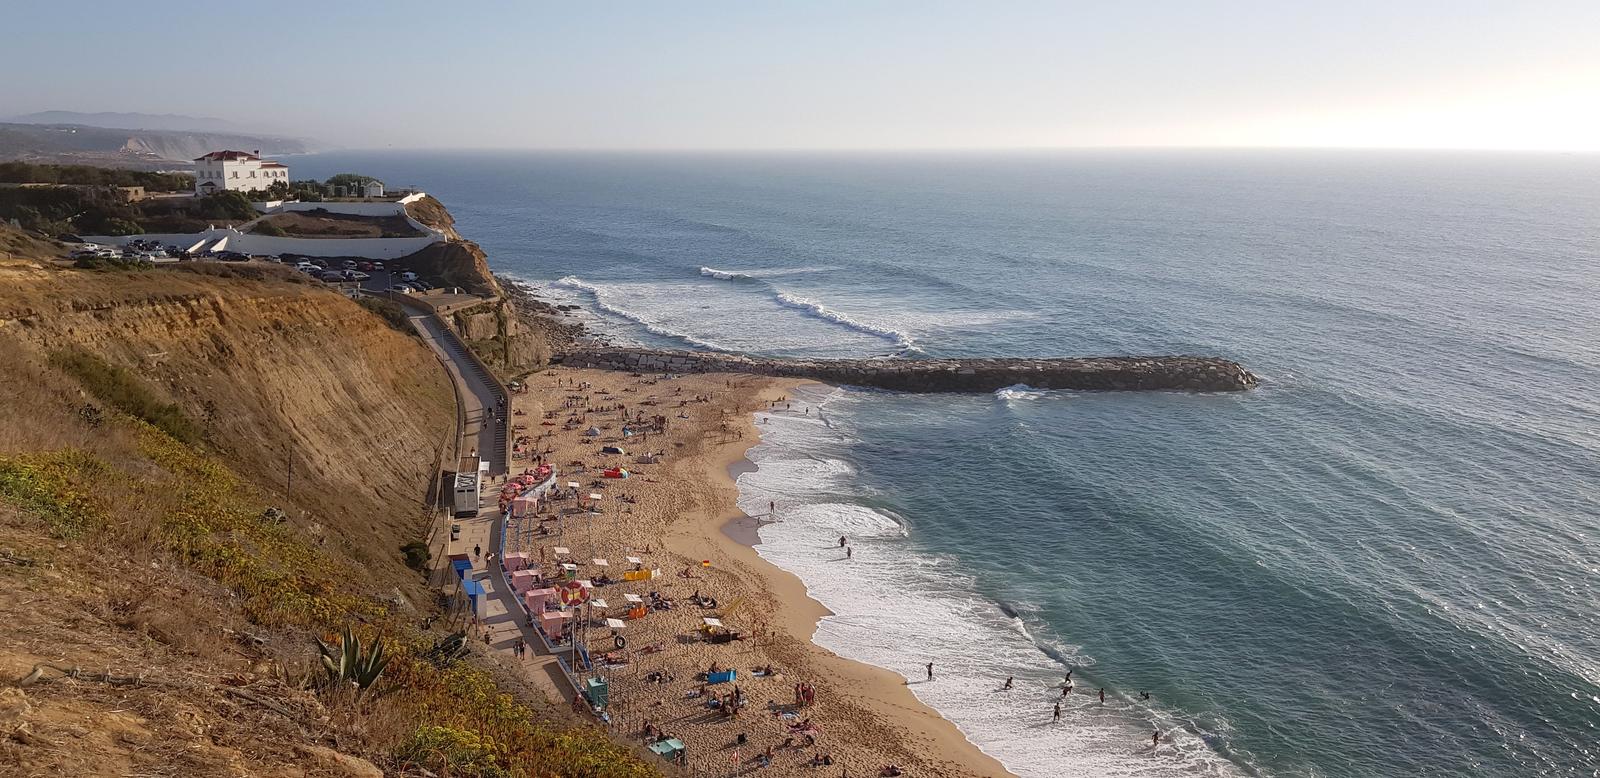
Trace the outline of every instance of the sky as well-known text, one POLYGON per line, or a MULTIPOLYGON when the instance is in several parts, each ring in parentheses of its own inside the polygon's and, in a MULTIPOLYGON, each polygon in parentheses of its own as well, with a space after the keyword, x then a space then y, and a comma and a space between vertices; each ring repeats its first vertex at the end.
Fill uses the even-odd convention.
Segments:
POLYGON ((0 117, 50 110, 174 113, 227 119, 248 127, 357 148, 722 149, 995 149, 1122 146, 1347 147, 1600 151, 1600 0, 1322 2, 1229 0, 1078 2, 891 2, 767 1, 431 2, 344 0, 253 2, 0 0, 8 32, 0 49, 0 117))

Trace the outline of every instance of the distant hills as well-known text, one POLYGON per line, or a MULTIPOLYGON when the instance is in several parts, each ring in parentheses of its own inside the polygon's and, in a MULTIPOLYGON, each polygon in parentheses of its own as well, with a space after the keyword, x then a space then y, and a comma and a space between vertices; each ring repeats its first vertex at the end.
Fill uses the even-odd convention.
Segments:
POLYGON ((248 134, 252 129, 223 119, 172 114, 157 114, 110 112, 85 113, 72 111, 51 110, 10 117, 0 117, 0 121, 21 124, 53 124, 118 129, 234 133, 248 134))
POLYGON ((305 139, 248 133, 223 120, 184 116, 113 113, 84 114, 64 111, 45 111, 0 122, 0 161, 21 161, 64 164, 85 164, 144 169, 167 169, 191 162, 197 156, 218 149, 258 150, 265 155, 308 152, 313 148, 305 139), (144 127, 109 127, 86 122, 126 122, 144 127), (70 118, 77 121, 46 121, 53 118, 70 118))

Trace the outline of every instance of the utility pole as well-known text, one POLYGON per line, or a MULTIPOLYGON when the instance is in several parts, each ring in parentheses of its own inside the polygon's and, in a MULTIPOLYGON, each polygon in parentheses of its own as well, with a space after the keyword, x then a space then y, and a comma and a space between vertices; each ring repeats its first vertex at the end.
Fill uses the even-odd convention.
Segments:
POLYGON ((292 487, 294 474, 292 452, 286 455, 287 467, 286 496, 292 499, 292 487))

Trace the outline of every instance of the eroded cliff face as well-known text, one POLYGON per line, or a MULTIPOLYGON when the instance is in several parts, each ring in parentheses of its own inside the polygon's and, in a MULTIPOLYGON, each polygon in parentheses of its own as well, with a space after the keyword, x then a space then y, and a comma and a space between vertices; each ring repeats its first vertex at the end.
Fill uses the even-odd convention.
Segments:
POLYGON ((432 245, 421 251, 403 258, 402 263, 425 276, 438 279, 446 285, 461 287, 474 294, 487 295, 499 295, 500 287, 489 269, 486 255, 476 243, 464 239, 454 228, 454 220, 442 203, 431 196, 406 204, 406 210, 414 219, 445 234, 449 240, 445 243, 432 245))
MULTIPOLYGON (((175 270, 120 273, 81 272, 17 262, 0 268, 0 342, 13 359, 43 370, 52 354, 79 348, 132 371, 203 426, 207 444, 264 491, 278 496, 292 516, 374 573, 374 581, 421 590, 399 562, 398 544, 419 535, 419 501, 432 482, 435 464, 454 429, 454 397, 433 356, 416 339, 386 326, 380 319, 341 295, 284 274, 283 280, 209 277, 175 270), (288 494, 290 461, 294 468, 292 494, 288 494)), ((49 419, 21 409, 63 411, 88 401, 70 388, 31 385, 0 412, 20 415, 0 449, 45 450, 64 432, 49 419)))

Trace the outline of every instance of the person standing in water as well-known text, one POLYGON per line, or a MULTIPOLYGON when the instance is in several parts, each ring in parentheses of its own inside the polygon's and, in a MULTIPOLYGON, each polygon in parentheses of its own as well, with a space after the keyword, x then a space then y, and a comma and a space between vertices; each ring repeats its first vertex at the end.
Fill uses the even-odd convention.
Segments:
POLYGON ((930 661, 926 665, 926 672, 928 681, 932 681, 934 678, 934 663, 930 661))
POLYGON ((1099 691, 1099 701, 1102 705, 1105 701, 1105 693, 1102 687, 1099 691))
POLYGON ((1057 701, 1054 705, 1053 717, 1052 718, 1052 723, 1056 723, 1059 722, 1061 715, 1061 705, 1057 701))
POLYGON ((1003 690, 1009 690, 1013 689, 1014 681, 1014 677, 1008 676, 1003 685, 1003 690))
POLYGON ((839 547, 842 548, 846 546, 846 536, 841 535, 839 539, 839 547))
POLYGON ((853 547, 846 546, 847 559, 853 559, 853 547))
POLYGON ((1159 730, 1155 730, 1152 736, 1152 748, 1153 750, 1159 747, 1160 738, 1160 734, 1159 730))

